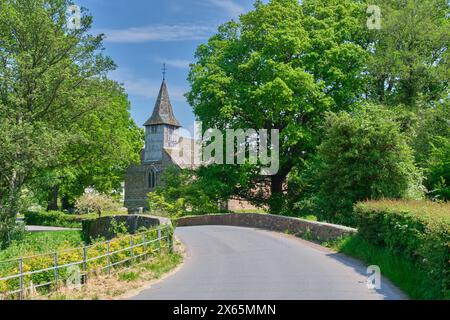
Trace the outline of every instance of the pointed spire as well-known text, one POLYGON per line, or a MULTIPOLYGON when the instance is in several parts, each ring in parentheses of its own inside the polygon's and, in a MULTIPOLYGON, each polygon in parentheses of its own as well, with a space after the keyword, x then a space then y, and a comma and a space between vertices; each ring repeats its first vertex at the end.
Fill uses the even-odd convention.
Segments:
POLYGON ((166 65, 164 62, 163 67, 163 81, 165 81, 166 71, 166 65))
POLYGON ((160 90, 154 109, 152 116, 148 119, 144 126, 148 126, 164 124, 171 125, 177 127, 181 127, 180 123, 177 120, 174 115, 173 109, 171 104, 169 95, 167 87, 165 80, 165 70, 164 72, 164 78, 162 82, 160 90))

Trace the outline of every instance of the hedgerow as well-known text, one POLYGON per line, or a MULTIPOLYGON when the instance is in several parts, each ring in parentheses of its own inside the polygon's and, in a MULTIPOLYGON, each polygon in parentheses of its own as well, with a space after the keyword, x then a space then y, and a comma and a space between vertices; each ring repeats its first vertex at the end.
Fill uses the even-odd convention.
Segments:
POLYGON ((65 213, 58 211, 50 211, 46 212, 26 212, 24 215, 24 220, 27 225, 51 226, 58 227, 75 228, 79 228, 83 219, 81 216, 65 214, 65 213))
POLYGON ((430 283, 426 286, 430 291, 430 297, 450 299, 450 203, 436 203, 428 201, 384 200, 357 203, 355 207, 355 213, 357 217, 359 234, 371 243, 387 249, 397 255, 416 262, 419 268, 423 268, 429 276, 430 283))
MULTIPOLYGON (((96 213, 78 215, 76 214, 69 214, 59 211, 43 211, 41 212, 26 212, 24 215, 24 220, 27 225, 50 226, 56 227, 73 228, 81 228, 82 222, 86 220, 99 218, 96 213)), ((102 213, 102 216, 119 215, 125 215, 127 212, 114 211, 102 213)))

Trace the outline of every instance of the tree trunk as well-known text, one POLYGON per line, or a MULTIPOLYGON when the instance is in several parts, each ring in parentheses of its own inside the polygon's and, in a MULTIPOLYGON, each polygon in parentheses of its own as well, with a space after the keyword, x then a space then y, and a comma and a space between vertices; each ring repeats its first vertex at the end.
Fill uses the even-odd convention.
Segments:
POLYGON ((11 241, 11 233, 14 229, 16 222, 15 222, 18 211, 18 203, 20 190, 21 186, 20 182, 20 178, 15 170, 13 170, 9 181, 8 191, 3 194, 0 200, 0 248, 5 248, 11 241))
POLYGON ((280 214, 284 206, 283 191, 283 185, 286 179, 287 175, 278 173, 280 174, 271 176, 271 193, 269 201, 270 214, 280 214))
POLYGON ((58 203, 59 191, 59 185, 57 185, 51 188, 49 198, 47 210, 50 211, 58 211, 59 209, 58 203))
POLYGON ((18 208, 19 186, 19 178, 16 171, 14 169, 11 176, 11 177, 9 189, 9 193, 7 202, 6 204, 8 209, 7 213, 9 219, 10 217, 11 219, 16 217, 18 213, 18 208))
POLYGON ((271 176, 271 192, 272 196, 273 194, 282 193, 283 191, 283 184, 287 176, 278 174, 276 175, 271 176))
POLYGON ((387 76, 383 75, 379 77, 377 81, 377 91, 378 99, 380 103, 383 103, 385 99, 385 83, 386 77, 387 76))
POLYGON ((68 196, 63 196, 61 199, 61 206, 62 210, 66 210, 68 211, 73 210, 73 205, 70 201, 68 196))

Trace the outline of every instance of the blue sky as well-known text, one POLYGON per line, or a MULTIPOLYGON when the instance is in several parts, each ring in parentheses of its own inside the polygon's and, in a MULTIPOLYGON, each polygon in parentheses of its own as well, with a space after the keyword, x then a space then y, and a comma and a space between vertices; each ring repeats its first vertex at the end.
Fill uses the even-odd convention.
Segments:
POLYGON ((105 33, 107 37, 104 43, 106 49, 105 54, 113 58, 118 66, 117 70, 111 73, 111 77, 124 85, 132 105, 131 113, 137 124, 141 126, 151 114, 162 79, 162 62, 167 64, 167 81, 173 107, 177 118, 185 128, 192 128, 194 118, 191 108, 182 95, 189 90, 189 84, 186 79, 189 71, 188 64, 194 60, 194 52, 198 45, 206 41, 217 29, 219 25, 231 19, 237 19, 240 14, 252 9, 254 0, 74 0, 77 5, 87 8, 94 18, 93 33, 105 33))

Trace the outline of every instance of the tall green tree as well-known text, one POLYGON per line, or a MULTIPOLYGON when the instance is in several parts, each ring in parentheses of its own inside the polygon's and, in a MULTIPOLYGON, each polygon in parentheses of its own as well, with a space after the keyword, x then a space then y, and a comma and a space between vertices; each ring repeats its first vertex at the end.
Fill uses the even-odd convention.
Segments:
POLYGON ((368 66, 371 82, 369 89, 369 96, 377 102, 392 105, 402 104, 413 110, 430 103, 435 103, 444 98, 448 98, 448 84, 450 76, 449 62, 450 54, 448 48, 450 41, 450 28, 449 19, 450 9, 449 2, 445 0, 406 0, 402 1, 380 0, 369 0, 367 4, 378 5, 381 10, 381 29, 375 29, 370 31, 368 50, 371 54, 368 66))
POLYGON ((415 151, 415 156, 417 164, 424 169, 425 179, 424 184, 427 188, 429 196, 435 199, 446 200, 450 200, 450 110, 449 101, 441 103, 438 103, 436 107, 424 109, 419 112, 419 119, 415 129, 415 134, 412 141, 412 145, 415 151))
POLYGON ((127 96, 119 85, 112 80, 91 80, 91 97, 88 103, 92 109, 86 113, 75 123, 69 126, 71 141, 60 155, 55 166, 45 171, 41 171, 34 183, 37 187, 32 189, 44 190, 43 198, 48 201, 48 209, 57 211, 61 202, 64 209, 72 208, 76 198, 82 195, 86 187, 92 187, 102 193, 109 193, 121 189, 121 185, 125 171, 133 163, 138 163, 140 151, 143 147, 143 130, 139 128, 131 118, 129 110, 130 106, 127 96))
POLYGON ((350 110, 355 106, 365 91, 364 69, 367 53, 358 38, 366 12, 360 3, 348 0, 330 1, 306 0, 301 4, 296 0, 272 0, 265 4, 256 0, 255 10, 241 16, 238 22, 232 21, 220 27, 218 33, 197 49, 196 56, 197 62, 192 65, 189 77, 191 89, 187 96, 198 119, 202 121, 205 128, 279 129, 280 133, 280 171, 269 178, 263 177, 244 185, 268 182, 272 198, 268 201, 273 212, 279 212, 278 199, 283 195, 286 178, 291 170, 311 155, 320 139, 317 133, 317 127, 326 111, 350 110))
POLYGON ((88 33, 92 23, 92 17, 85 12, 81 19, 79 28, 69 28, 67 10, 73 2, 66 0, 0 0, 0 123, 2 131, 0 162, 0 241, 8 242, 10 226, 14 224, 17 211, 18 196, 24 184, 30 180, 37 170, 42 170, 56 163, 60 153, 71 140, 69 127, 93 108, 85 101, 90 99, 90 79, 103 77, 114 68, 113 62, 98 51, 102 48, 102 35, 93 36, 88 33))

